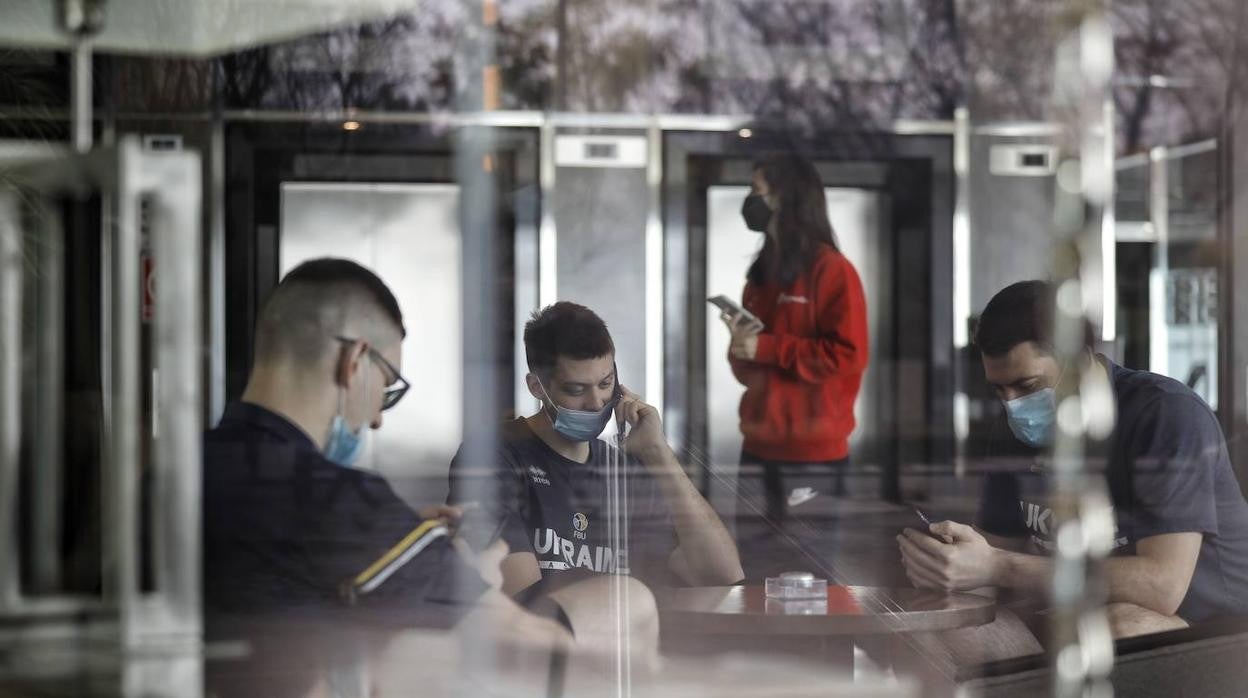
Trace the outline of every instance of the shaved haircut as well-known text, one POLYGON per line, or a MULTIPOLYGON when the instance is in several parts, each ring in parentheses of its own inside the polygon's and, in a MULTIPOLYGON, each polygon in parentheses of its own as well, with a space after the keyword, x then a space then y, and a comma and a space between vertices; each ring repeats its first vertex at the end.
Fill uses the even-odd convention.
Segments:
POLYGON ((344 335, 376 345, 406 336, 402 315, 397 300, 383 281, 367 268, 346 259, 322 258, 305 262, 289 272, 265 302, 257 322, 255 356, 257 362, 264 363, 286 360, 301 366, 309 366, 320 361, 325 354, 335 349, 335 337, 344 335))

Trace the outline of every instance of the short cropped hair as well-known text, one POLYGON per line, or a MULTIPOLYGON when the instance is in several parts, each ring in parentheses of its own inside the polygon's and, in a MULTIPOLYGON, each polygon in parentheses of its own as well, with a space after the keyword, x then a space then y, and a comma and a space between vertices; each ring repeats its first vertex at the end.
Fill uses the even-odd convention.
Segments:
MULTIPOLYGON (((1049 354, 1054 352, 1054 329, 1055 287, 1050 283, 1038 280, 1030 280, 1015 283, 999 291, 986 305, 979 319, 975 334, 975 343, 983 355, 996 358, 1006 355, 1016 346, 1025 342, 1033 342, 1042 351, 1049 354)), ((1093 348, 1094 334, 1091 324, 1085 321, 1083 325, 1083 343, 1085 348, 1093 348)))
POLYGON ((562 301, 549 306, 534 314, 525 327, 524 340, 527 362, 530 370, 543 376, 549 376, 553 371, 559 357, 577 360, 591 359, 615 353, 615 346, 604 321, 589 308, 572 302, 562 301))
POLYGON ((350 322, 366 335, 357 338, 377 342, 376 333, 396 333, 400 339, 406 336, 401 310, 394 295, 383 281, 369 269, 347 259, 319 258, 302 263, 287 274, 266 300, 258 318, 256 332, 256 359, 267 360, 283 357, 304 365, 314 363, 331 347, 335 336, 342 334, 350 322))

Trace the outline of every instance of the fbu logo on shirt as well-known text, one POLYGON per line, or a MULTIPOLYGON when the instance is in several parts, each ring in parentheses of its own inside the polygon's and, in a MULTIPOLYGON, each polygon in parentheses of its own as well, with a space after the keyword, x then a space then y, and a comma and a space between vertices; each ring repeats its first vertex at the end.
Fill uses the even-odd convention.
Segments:
POLYGON ((587 536, 585 532, 587 529, 589 524, 587 516, 584 514, 579 512, 574 514, 572 522, 574 530, 573 536, 581 540, 585 540, 587 536))

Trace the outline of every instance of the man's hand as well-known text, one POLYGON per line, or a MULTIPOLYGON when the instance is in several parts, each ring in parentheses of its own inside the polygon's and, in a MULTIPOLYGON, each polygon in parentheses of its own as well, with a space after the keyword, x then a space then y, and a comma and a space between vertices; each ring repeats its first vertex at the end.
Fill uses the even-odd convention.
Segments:
POLYGON ((475 568, 481 578, 493 589, 502 589, 504 579, 500 564, 509 552, 509 546, 504 540, 500 539, 496 541, 487 548, 479 553, 474 553, 462 539, 452 538, 452 544, 462 558, 475 568))
POLYGON ((620 387, 623 397, 617 405, 615 413, 617 418, 622 418, 631 428, 626 443, 627 450, 640 452, 658 448, 668 448, 660 416, 657 409, 646 403, 637 395, 621 385, 620 387))
POLYGON ((985 538, 969 526, 949 521, 942 521, 931 525, 929 532, 952 542, 946 543, 907 527, 897 538, 907 576, 916 587, 949 591, 963 591, 997 584, 1001 560, 1000 551, 988 544, 985 538))
POLYGON ((462 518, 464 507, 447 505, 430 505, 419 510, 418 515, 422 520, 441 519, 449 523, 453 523, 462 518))
POLYGON ((750 324, 744 317, 731 315, 723 312, 720 317, 731 333, 729 353, 732 358, 752 361, 757 354, 758 329, 750 324))
POLYGON ((669 568, 688 584, 695 586, 721 586, 739 582, 744 576, 735 544, 715 512, 696 489, 666 441, 658 411, 621 385, 622 396, 615 413, 632 427, 625 442, 629 453, 636 456, 656 479, 669 510, 679 543, 669 561, 669 568))

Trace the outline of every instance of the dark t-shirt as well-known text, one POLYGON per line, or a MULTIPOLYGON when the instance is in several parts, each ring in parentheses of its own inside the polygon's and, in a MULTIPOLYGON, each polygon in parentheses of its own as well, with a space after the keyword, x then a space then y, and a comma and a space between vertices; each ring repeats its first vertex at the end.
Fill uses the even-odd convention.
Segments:
MULTIPOLYGON (((1248 507, 1232 470, 1221 429, 1212 411, 1195 393, 1177 381, 1153 373, 1126 369, 1100 356, 1109 370, 1118 411, 1116 429, 1107 444, 1103 464, 1117 527, 1114 555, 1132 555, 1138 540, 1167 533, 1194 532, 1202 534, 1203 542, 1188 591, 1177 614, 1192 623, 1218 615, 1248 613, 1248 507)), ((1050 552, 1054 546, 1053 513, 1048 501, 1047 467, 1035 452, 1025 452, 1003 424, 996 430, 994 452, 1013 451, 1018 459, 997 458, 986 475, 979 525, 992 534, 1016 537, 1028 536, 1037 547, 1050 552)))
POLYGON ((229 405, 220 424, 204 436, 204 596, 207 611, 231 613, 313 611, 345 608, 343 587, 358 581, 363 585, 353 599, 359 607, 399 613, 407 625, 446 627, 454 624, 489 587, 451 546, 444 527, 435 522, 424 522, 397 496, 383 478, 363 470, 338 466, 324 457, 304 432, 280 415, 255 405, 239 403, 229 405))
POLYGON ((627 479, 628 533, 627 553, 622 555, 611 543, 608 527, 608 466, 615 448, 601 440, 591 440, 589 461, 578 463, 556 453, 532 431, 523 418, 502 424, 495 463, 474 467, 462 461, 462 448, 451 463, 449 504, 495 499, 495 515, 506 520, 502 533, 512 552, 531 552, 536 556, 544 581, 564 571, 583 570, 600 573, 624 572, 653 583, 669 583, 668 560, 676 541, 667 507, 657 483, 636 460, 629 459, 624 471, 627 479))

